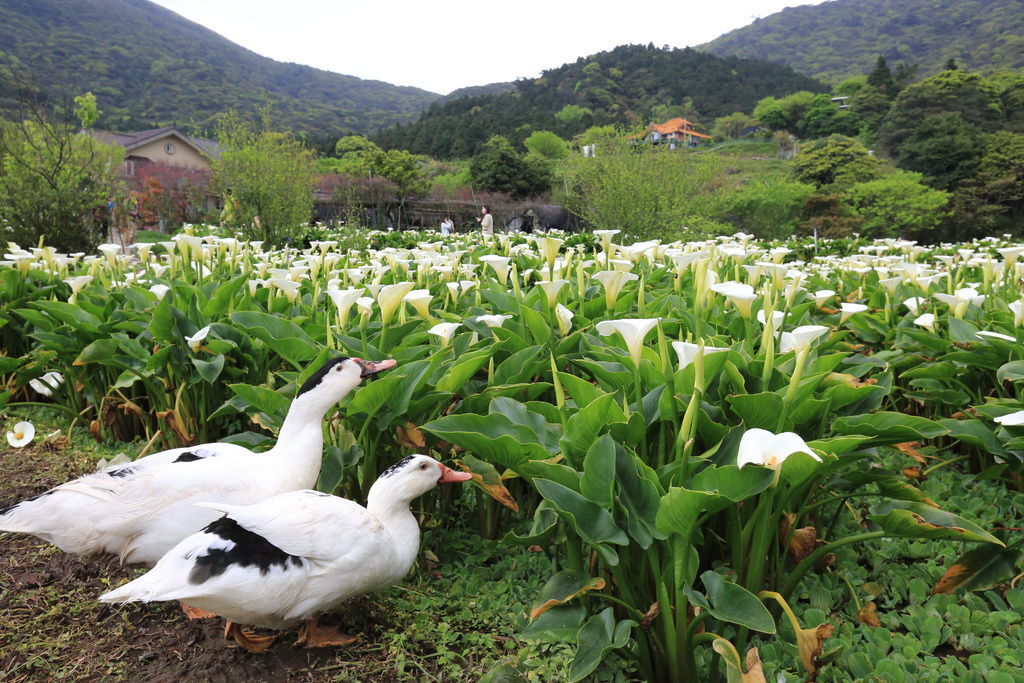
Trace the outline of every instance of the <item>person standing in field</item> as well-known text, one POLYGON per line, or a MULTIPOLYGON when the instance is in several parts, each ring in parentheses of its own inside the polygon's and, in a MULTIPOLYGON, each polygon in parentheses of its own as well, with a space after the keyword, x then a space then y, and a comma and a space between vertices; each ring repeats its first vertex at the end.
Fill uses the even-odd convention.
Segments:
POLYGON ((450 235, 454 226, 452 221, 450 217, 445 217, 440 226, 440 231, 443 236, 450 235))
POLYGON ((488 205, 483 205, 481 209, 482 217, 476 219, 480 224, 482 234, 487 235, 494 235, 493 218, 490 209, 488 205))

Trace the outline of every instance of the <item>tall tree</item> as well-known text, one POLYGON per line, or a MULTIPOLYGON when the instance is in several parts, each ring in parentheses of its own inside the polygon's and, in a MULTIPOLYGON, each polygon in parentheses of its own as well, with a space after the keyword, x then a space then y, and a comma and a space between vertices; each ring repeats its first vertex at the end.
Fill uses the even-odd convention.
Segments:
POLYGON ((867 78, 867 84, 873 87, 880 92, 890 97, 895 95, 896 85, 891 71, 884 56, 879 55, 874 68, 867 78))

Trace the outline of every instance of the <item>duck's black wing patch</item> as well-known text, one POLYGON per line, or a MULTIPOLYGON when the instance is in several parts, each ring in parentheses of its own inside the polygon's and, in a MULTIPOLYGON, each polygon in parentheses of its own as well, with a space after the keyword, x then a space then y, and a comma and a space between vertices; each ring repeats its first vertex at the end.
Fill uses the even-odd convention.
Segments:
POLYGON ((218 455, 218 451, 207 449, 197 449, 190 451, 183 452, 171 463, 187 463, 214 457, 218 455))
POLYGON ((125 466, 106 470, 106 474, 111 477, 118 478, 126 477, 132 474, 136 471, 136 468, 132 466, 125 466))
POLYGON ((41 493, 6 506, 0 507, 0 516, 6 515, 19 505, 33 501, 52 494, 55 491, 52 489, 41 493))
POLYGON ((275 565, 285 570, 292 566, 301 567, 304 559, 287 553, 271 543, 266 538, 246 529, 226 515, 204 528, 205 533, 213 534, 228 542, 227 548, 210 548, 205 555, 197 557, 189 575, 189 582, 194 585, 199 585, 211 578, 222 574, 232 565, 243 567, 258 567, 262 576, 266 575, 275 565))

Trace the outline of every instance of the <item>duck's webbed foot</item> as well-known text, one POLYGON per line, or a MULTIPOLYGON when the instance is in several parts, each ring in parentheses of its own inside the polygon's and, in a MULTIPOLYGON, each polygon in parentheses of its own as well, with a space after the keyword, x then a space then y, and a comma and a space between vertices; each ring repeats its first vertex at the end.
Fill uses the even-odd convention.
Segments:
POLYGON ((317 617, 313 617, 302 624, 295 646, 302 646, 307 648, 333 646, 343 646, 351 644, 358 640, 358 636, 353 636, 342 633, 337 626, 323 626, 318 624, 317 617))
POLYGON ((192 606, 182 601, 179 601, 180 606, 186 617, 190 620, 210 618, 214 618, 219 617, 215 613, 192 606))
POLYGON ((259 653, 265 653, 277 639, 277 635, 259 635, 252 632, 243 630, 238 624, 228 620, 225 629, 225 637, 232 637, 241 646, 250 652, 259 653))

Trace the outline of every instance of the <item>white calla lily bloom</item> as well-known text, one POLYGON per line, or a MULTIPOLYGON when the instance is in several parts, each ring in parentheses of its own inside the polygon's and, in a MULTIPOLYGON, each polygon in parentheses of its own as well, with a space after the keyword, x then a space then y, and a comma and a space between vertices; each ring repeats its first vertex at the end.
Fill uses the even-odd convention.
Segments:
POLYGON ((841 315, 839 324, 845 323, 849 318, 858 313, 864 312, 868 310, 868 306, 863 304, 856 303, 842 302, 840 308, 841 315))
POLYGON ((167 285, 161 284, 154 284, 148 289, 157 297, 158 301, 162 300, 171 288, 167 285))
POLYGON ((613 270, 611 271, 602 271, 594 275, 594 279, 598 281, 603 287, 605 291, 606 305, 609 311, 614 310, 617 299, 623 288, 627 282, 639 280, 639 275, 624 271, 613 270))
POLYGON ((411 282, 401 282, 382 286, 377 294, 377 302, 381 310, 381 316, 382 320, 385 325, 389 324, 394 314, 406 295, 415 288, 415 283, 411 282))
POLYGON ((360 289, 348 289, 342 290, 328 290, 327 295, 335 305, 339 314, 339 327, 344 328, 347 324, 352 307, 362 294, 364 290, 360 289))
POLYGON ((555 308, 556 319, 559 327, 560 334, 563 336, 567 336, 572 328, 572 318, 574 317, 574 313, 565 306, 561 304, 557 304, 555 308))
POLYGON ((741 438, 738 450, 737 463, 739 468, 752 464, 767 467, 774 470, 778 470, 789 456, 798 452, 808 454, 820 463, 822 459, 815 453, 810 448, 800 436, 792 432, 786 432, 775 434, 767 430, 755 428, 746 431, 741 438))
POLYGON ((631 360, 635 367, 639 366, 645 337, 657 324, 661 318, 649 318, 647 319, 630 319, 608 320, 598 322, 595 328, 600 335, 607 336, 619 333, 625 342, 631 360))
POLYGON ((286 278, 273 277, 269 279, 267 283, 281 290, 285 295, 290 303, 294 303, 297 297, 301 285, 299 282, 286 278))
POLYGON ((828 332, 828 327, 816 325, 804 325, 796 328, 789 332, 783 332, 781 336, 780 353, 787 353, 793 351, 799 353, 807 351, 813 341, 822 335, 828 332))
POLYGON ((537 284, 543 290, 545 294, 550 308, 554 308, 557 301, 558 294, 563 287, 568 284, 568 281, 563 279, 556 279, 558 280, 546 281, 538 281, 537 284))
POLYGON ((1006 334, 985 330, 974 333, 979 337, 985 338, 985 337, 998 339, 1006 341, 1015 342, 1016 338, 1006 334))
POLYGON ((941 293, 936 293, 932 296, 939 301, 948 305, 952 309, 954 317, 961 317, 964 313, 969 305, 979 305, 983 303, 985 299, 985 295, 981 295, 974 289, 969 287, 956 290, 953 295, 941 293))
POLYGON ((49 371, 40 377, 29 380, 29 386, 40 395, 47 397, 51 397, 54 391, 64 382, 64 378, 61 373, 54 371, 49 371))
POLYGON ((502 285, 507 287, 511 258, 498 255, 489 254, 480 257, 480 261, 488 265, 493 269, 502 285))
POLYGON ((1008 306, 1011 311, 1014 315, 1014 327, 1020 327, 1024 322, 1024 299, 1009 303, 1008 306))
POLYGON ((513 317, 510 315, 491 314, 487 315, 480 315, 476 317, 476 320, 482 322, 491 328, 502 327, 503 323, 513 317))
MULTIPOLYGON (((786 315, 784 311, 772 311, 772 326, 773 330, 778 330, 783 323, 786 315)), ((763 325, 765 325, 767 320, 763 309, 759 310, 758 311, 756 316, 758 321, 763 325)))
POLYGON ((450 343, 455 332, 461 325, 460 323, 446 322, 442 322, 435 325, 428 330, 428 333, 439 337, 442 346, 448 346, 450 343))
POLYGON ((426 320, 430 320, 429 305, 433 298, 428 289, 413 289, 403 297, 403 301, 407 302, 414 307, 419 315, 426 320))
POLYGON ((35 435, 35 428, 33 424, 25 420, 14 425, 13 429, 5 434, 9 445, 15 448, 20 448, 25 446, 33 440, 35 435))
POLYGON ((836 292, 834 290, 817 290, 812 296, 814 300, 816 307, 820 308, 830 299, 835 296, 836 292))
POLYGON ((203 342, 208 335, 212 327, 208 325, 198 330, 193 336, 185 336, 185 340, 191 350, 194 352, 198 351, 201 347, 203 342))
MULTIPOLYGON (((678 369, 681 370, 691 364, 697 357, 701 349, 700 345, 689 342, 673 341, 672 348, 677 354, 679 360, 678 369)), ((729 351, 729 348, 705 346, 703 346, 703 355, 729 351)))
POLYGON ((930 313, 924 313, 916 318, 913 322, 914 324, 924 328, 933 333, 936 331, 934 327, 936 318, 934 314, 930 313))
POLYGON ((1005 426, 1024 426, 1024 410, 1020 410, 1015 412, 1004 415, 994 418, 994 421, 999 424, 1005 426))
POLYGON ((732 281, 710 285, 710 290, 722 295, 737 308, 743 317, 748 318, 750 317, 752 305, 757 296, 756 292, 752 286, 748 284, 732 281))

